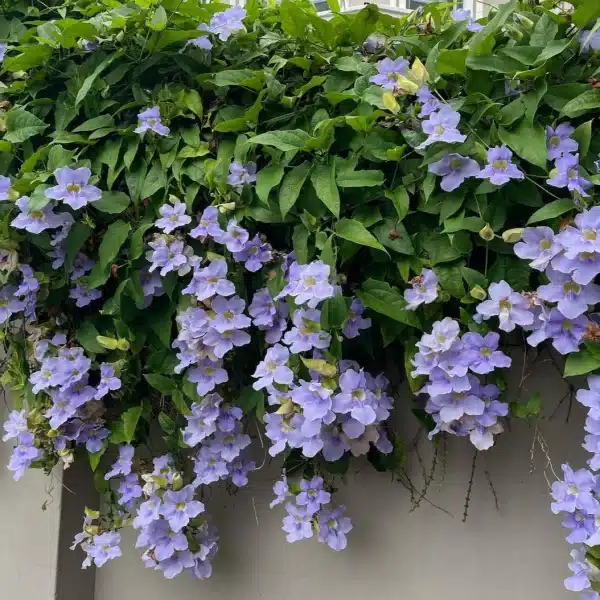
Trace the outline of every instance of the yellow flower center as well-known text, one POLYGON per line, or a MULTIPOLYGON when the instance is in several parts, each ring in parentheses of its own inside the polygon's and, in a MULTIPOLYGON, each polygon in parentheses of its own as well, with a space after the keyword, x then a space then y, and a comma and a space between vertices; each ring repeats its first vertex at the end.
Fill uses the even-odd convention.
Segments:
POLYGON ((80 185, 75 183, 71 183, 66 186, 67 191, 70 193, 79 193, 81 189, 80 185))
POLYGON ((506 160, 498 159, 493 162, 493 165, 494 169, 499 170, 504 170, 506 169, 508 165, 506 160))

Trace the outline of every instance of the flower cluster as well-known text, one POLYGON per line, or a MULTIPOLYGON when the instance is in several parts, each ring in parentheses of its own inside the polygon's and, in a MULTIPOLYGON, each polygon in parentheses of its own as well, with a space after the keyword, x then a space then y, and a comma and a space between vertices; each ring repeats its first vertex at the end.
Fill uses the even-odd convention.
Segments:
POLYGON ((404 291, 404 297, 407 303, 406 310, 416 310, 422 304, 429 304, 435 301, 438 296, 438 279, 435 273, 431 270, 427 269, 423 269, 420 275, 412 279, 409 284, 413 287, 404 291))
POLYGON ((350 518, 344 516, 345 506, 330 507, 331 493, 325 490, 323 478, 316 476, 309 480, 301 479, 298 485, 290 486, 284 474, 283 479, 275 483, 273 490, 276 496, 271 504, 271 508, 286 501, 285 508, 287 515, 283 519, 282 529, 286 534, 286 540, 290 543, 313 537, 316 530, 319 543, 325 543, 331 548, 336 551, 344 550, 348 544, 346 534, 352 530, 353 526, 350 518))
POLYGON ((475 447, 480 450, 489 449, 493 444, 493 436, 504 431, 498 418, 508 415, 508 405, 500 400, 500 389, 492 384, 484 384, 476 375, 486 375, 498 368, 510 367, 511 359, 498 349, 499 334, 491 332, 484 336, 474 332, 469 332, 460 337, 460 328, 457 321, 447 317, 441 321, 434 323, 431 333, 425 334, 417 344, 418 351, 412 361, 414 368, 411 376, 428 376, 428 381, 421 391, 429 396, 425 408, 435 421, 436 426, 430 433, 430 438, 441 431, 460 436, 468 436, 475 447))

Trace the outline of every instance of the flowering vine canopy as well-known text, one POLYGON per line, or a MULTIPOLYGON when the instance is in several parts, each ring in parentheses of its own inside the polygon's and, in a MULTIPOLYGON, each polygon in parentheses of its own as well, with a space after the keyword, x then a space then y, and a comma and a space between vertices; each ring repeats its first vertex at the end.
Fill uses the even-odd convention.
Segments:
MULTIPOLYGON (((0 217, 0 318, 5 354, 2 382, 15 405, 4 426, 4 439, 16 443, 8 467, 18 480, 28 468, 68 467, 73 460, 88 461, 104 501, 101 510, 88 509, 74 545, 85 550, 84 567, 120 556, 120 528, 134 527, 144 563, 170 579, 185 571, 201 579, 210 576, 219 536, 203 502, 207 487, 223 480, 231 490, 244 486, 260 464, 252 447, 260 437, 269 456, 281 458, 282 478, 274 484, 274 501, 286 508, 282 528, 289 542, 313 537, 337 551, 345 548, 353 521, 335 501, 336 478, 361 454, 379 471, 402 468, 402 445, 388 420, 395 402, 411 402, 434 444, 449 436, 463 437, 479 451, 489 450, 507 418, 538 418, 539 398, 507 398, 504 381, 515 339, 566 356, 565 376, 588 374, 600 368, 600 325, 593 311, 600 299, 600 207, 595 205, 600 166, 597 114, 600 107, 600 6, 596 0, 577 0, 568 11, 552 0, 537 3, 510 1, 477 21, 468 11, 437 2, 397 19, 369 5, 353 15, 340 14, 336 0, 326 20, 306 1, 248 2, 244 8, 186 0, 70 0, 57 7, 11 1, 0 17, 0 217), (385 366, 403 364, 401 376, 385 366)), ((552 485, 552 511, 562 513, 574 551, 566 586, 589 600, 599 600, 600 530, 600 377, 592 374, 576 398, 589 409, 584 447, 591 453, 588 470, 564 466, 564 479, 552 485)))

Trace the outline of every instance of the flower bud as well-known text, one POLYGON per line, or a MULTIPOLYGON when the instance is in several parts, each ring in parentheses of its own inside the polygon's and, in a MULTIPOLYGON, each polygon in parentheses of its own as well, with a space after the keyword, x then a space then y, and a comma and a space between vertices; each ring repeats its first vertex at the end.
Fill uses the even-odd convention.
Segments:
POLYGON ((487 297, 487 293, 481 286, 477 285, 470 290, 470 296, 477 300, 482 301, 487 297))
POLYGON ((522 14, 514 13, 514 20, 522 26, 527 30, 530 31, 532 30, 534 26, 534 22, 530 19, 522 14))
POLYGON ((175 473, 173 477, 172 486, 173 490, 176 491, 180 490, 183 486, 183 479, 180 473, 175 473))
POLYGON ((514 228, 505 231, 502 235, 504 242, 509 243, 515 243, 521 240, 521 235, 524 229, 525 228, 514 228))
POLYGON ((50 429, 47 433, 47 437, 52 439, 53 438, 57 437, 59 435, 59 431, 55 429, 50 429))
POLYGON ((234 210, 236 206, 234 202, 228 202, 230 203, 226 203, 219 205, 218 209, 221 214, 225 214, 230 211, 234 210))
POLYGON ((479 235, 482 239, 486 241, 490 241, 494 239, 495 235, 491 227, 488 222, 479 232, 479 235))
POLYGON ((125 352, 129 350, 130 348, 130 344, 127 340, 123 339, 119 339, 116 346, 118 350, 125 351, 125 352))
POLYGON ((85 533, 86 533, 91 536, 94 536, 99 534, 100 530, 99 526, 93 525, 94 526, 90 525, 89 526, 85 526, 84 529, 85 533))
POLYGON ((118 343, 116 339, 105 336, 96 336, 96 341, 102 346, 110 350, 114 350, 117 349, 118 343))

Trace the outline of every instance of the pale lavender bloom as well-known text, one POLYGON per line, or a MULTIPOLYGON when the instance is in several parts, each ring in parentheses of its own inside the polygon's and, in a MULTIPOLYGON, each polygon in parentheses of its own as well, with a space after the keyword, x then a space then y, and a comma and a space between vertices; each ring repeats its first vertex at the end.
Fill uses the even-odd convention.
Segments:
POLYGON ((199 451, 194 460, 194 472, 196 475, 193 486, 197 487, 200 485, 209 485, 229 476, 228 461, 223 458, 219 453, 206 446, 202 446, 199 451))
POLYGON ((18 445, 14 448, 9 461, 8 469, 13 472, 13 478, 16 482, 23 476, 25 472, 35 460, 42 458, 43 454, 42 450, 34 446, 35 441, 33 433, 27 431, 20 434, 18 438, 18 445))
POLYGON ((170 557, 160 562, 156 565, 157 569, 162 571, 165 578, 172 579, 181 573, 185 569, 190 569, 195 567, 196 561, 193 555, 190 551, 185 551, 181 552, 177 552, 170 557))
POLYGON ((273 487, 273 492, 276 496, 274 500, 270 504, 270 509, 277 505, 285 501, 286 498, 289 494, 289 489, 285 473, 282 477, 282 480, 277 481, 273 487))
POLYGON ((556 171, 553 177, 546 180, 546 184, 559 188, 567 187, 569 191, 576 192, 585 198, 590 196, 585 190, 594 187, 592 183, 584 178, 580 175, 579 154, 565 154, 555 161, 556 171))
POLYGON ((82 39, 81 44, 84 50, 88 52, 93 52, 97 50, 100 46, 100 41, 96 40, 97 41, 91 41, 86 39, 82 39))
POLYGON ((9 177, 4 176, 0 176, 0 201, 9 200, 9 191, 11 187, 11 181, 9 177))
POLYGON ((8 44, 5 42, 0 42, 0 64, 4 61, 5 55, 8 48, 8 44))
POLYGON ((234 431, 228 432, 217 431, 209 447, 214 452, 218 452, 224 460, 228 462, 232 461, 238 457, 242 451, 244 449, 252 442, 247 434, 241 434, 234 431))
POLYGON ((490 332, 484 337, 477 333, 469 332, 462 337, 463 345, 461 351, 461 358, 468 366, 470 370, 478 374, 485 374, 490 373, 497 368, 508 368, 511 364, 511 358, 502 352, 498 350, 499 340, 499 334, 495 332, 490 332))
POLYGON ((312 516, 305 508, 301 508, 288 502, 285 507, 288 514, 283 520, 282 530, 287 533, 286 538, 287 542, 290 543, 313 537, 312 520, 312 516))
POLYGON ((521 234, 521 241, 515 244, 513 250, 518 257, 523 259, 530 260, 529 266, 540 271, 544 271, 547 267, 552 259, 562 250, 562 246, 556 238, 554 232, 550 227, 542 226, 536 227, 528 227, 523 230, 521 234))
POLYGON ((25 309, 25 303, 15 296, 17 289, 15 286, 5 285, 0 290, 0 324, 5 323, 12 315, 20 312, 25 309))
POLYGON ((566 253, 557 255, 552 261, 552 267, 557 270, 564 273, 571 273, 574 281, 582 285, 588 285, 600 272, 600 255, 596 252, 586 252, 572 253, 568 251, 566 253), (569 253, 573 256, 571 259, 569 253))
POLYGON ((272 249, 271 245, 262 241, 258 235, 256 235, 253 240, 246 242, 244 249, 239 252, 233 252, 234 259, 238 262, 244 262, 247 270, 251 272, 256 272, 260 270, 265 263, 269 262, 272 258, 272 249))
POLYGON ((197 263, 199 259, 193 253, 193 249, 185 244, 183 240, 175 240, 171 242, 161 236, 148 244, 153 249, 145 254, 147 259, 151 264, 149 269, 150 273, 160 267, 160 275, 165 277, 170 271, 175 271, 181 276, 186 275, 197 263))
POLYGON ((428 120, 422 121, 422 129, 429 137, 416 148, 422 149, 436 142, 457 143, 461 143, 466 140, 466 136, 460 133, 457 127, 460 121, 460 113, 453 111, 449 106, 443 106, 439 111, 431 114, 428 120))
POLYGON ((451 349, 458 337, 460 331, 460 327, 457 321, 449 317, 445 317, 442 321, 438 321, 434 323, 430 334, 424 334, 421 339, 417 344, 420 352, 424 354, 444 352, 451 349))
POLYGON ((195 517, 204 511, 204 505, 201 501, 194 500, 194 488, 190 484, 177 491, 167 490, 163 497, 163 504, 160 510, 160 514, 164 516, 173 531, 178 532, 189 523, 190 519, 195 517))
POLYGON ((237 296, 227 299, 221 296, 216 296, 211 303, 211 310, 215 313, 212 318, 211 327, 220 333, 233 329, 243 329, 251 326, 251 319, 242 313, 245 307, 245 302, 237 296))
POLYGON ((135 449, 129 444, 121 444, 119 447, 119 457, 112 466, 110 471, 104 475, 104 479, 108 480, 114 477, 121 475, 125 476, 130 474, 132 469, 132 465, 135 449))
POLYGON ((123 481, 120 484, 117 491, 120 496, 118 499, 119 504, 126 507, 130 506, 137 499, 142 496, 142 488, 139 484, 139 478, 137 474, 131 473, 124 477, 123 481))
POLYGON ((217 430, 216 423, 220 413, 219 407, 223 399, 217 394, 211 394, 210 396, 206 396, 200 404, 195 402, 191 405, 191 414, 187 416, 187 426, 183 431, 183 440, 188 446, 193 447, 200 443, 217 430))
POLYGON ((600 376, 594 375, 589 375, 587 379, 589 390, 583 389, 579 389, 576 394, 576 399, 584 406, 590 409, 588 413, 592 419, 600 420, 600 376))
POLYGON ((232 483, 238 487, 243 487, 248 484, 248 473, 253 470, 256 470, 256 463, 253 461, 248 461, 241 458, 238 458, 231 463, 228 468, 232 483))
POLYGON ((253 385, 254 390, 259 390, 275 383, 284 385, 288 385, 292 384, 294 376, 292 371, 287 365, 289 358, 289 350, 280 344, 277 344, 267 350, 264 360, 259 363, 253 375, 257 380, 253 385))
POLYGON ((296 304, 300 305, 306 303, 311 308, 315 308, 319 302, 335 295, 335 288, 329 283, 330 267, 322 261, 318 260, 305 265, 301 265, 296 262, 292 263, 287 273, 288 279, 288 283, 280 293, 276 296, 276 300, 283 298, 289 295, 295 298, 296 304))
POLYGON ((149 130, 153 131, 159 135, 166 136, 169 134, 169 128, 162 124, 161 119, 159 106, 154 106, 147 109, 138 114, 138 126, 134 131, 141 134, 149 130))
POLYGON ((567 464, 563 464, 562 468, 565 480, 553 482, 552 486, 551 495, 555 501, 551 505, 552 512, 556 514, 563 512, 571 513, 578 509, 585 510, 590 513, 594 511, 595 501, 592 492, 596 489, 597 483, 597 477, 586 469, 582 469, 575 471, 567 464))
POLYGON ((357 337, 360 333, 361 330, 370 328, 372 323, 370 318, 362 318, 365 308, 359 298, 354 298, 350 306, 350 309, 343 327, 342 331, 346 338, 351 339, 357 337))
POLYGON ((326 543, 331 548, 336 551, 340 551, 346 548, 347 544, 346 534, 352 530, 353 526, 350 518, 343 516, 346 507, 342 505, 331 510, 323 510, 318 513, 318 521, 319 527, 318 538, 319 542, 326 543))
POLYGON ((268 344, 274 344, 280 342, 288 324, 289 310, 287 303, 283 301, 277 302, 276 310, 276 314, 273 325, 269 327, 259 326, 259 330, 265 330, 265 342, 268 344))
POLYGON ((236 6, 215 14, 212 18, 209 25, 201 25, 199 28, 214 34, 222 41, 227 41, 234 32, 244 29, 243 19, 246 17, 246 10, 238 6, 236 6))
POLYGON ((483 25, 479 24, 472 18, 471 11, 466 9, 457 8, 451 11, 451 16, 455 22, 459 22, 468 21, 467 30, 471 32, 477 32, 483 29, 483 25))
POLYGON ((435 273, 429 269, 423 269, 420 275, 416 277, 409 282, 413 288, 404 290, 404 299, 407 301, 406 310, 416 310, 422 304, 428 304, 434 302, 438 296, 438 279, 435 273))
POLYGON ((497 185, 503 185, 513 179, 523 180, 525 176, 512 162, 512 152, 508 147, 504 146, 499 147, 494 147, 489 149, 487 155, 488 163, 477 177, 481 179, 489 179, 492 184, 497 185))
POLYGON ((52 266, 53 271, 59 269, 64 263, 66 259, 66 244, 60 244, 54 248, 48 253, 48 257, 53 259, 52 266))
MULTIPOLYGON (((590 514, 586 511, 576 510, 571 514, 567 514, 561 523, 563 527, 567 528, 571 530, 570 534, 567 536, 566 541, 571 544, 577 544, 589 542, 590 547, 594 545, 594 534, 599 531, 594 514, 590 514)), ((600 502, 595 511, 596 515, 600 507, 600 502)))
POLYGON ((75 257, 70 271, 71 279, 74 281, 86 275, 94 266, 95 262, 88 257, 84 253, 78 252, 75 257))
POLYGON ((591 583, 590 584, 589 576, 594 569, 593 565, 586 559, 586 549, 582 547, 571 551, 572 561, 568 563, 568 567, 573 573, 573 575, 565 579, 564 582, 565 588, 570 591, 580 592, 590 587, 591 583))
POLYGON ((546 127, 546 134, 548 149, 548 160, 555 160, 566 154, 578 152, 578 143, 569 137, 574 133, 574 129, 568 122, 559 124, 555 129, 549 126, 546 127))
POLYGON ((60 167, 53 172, 58 185, 45 190, 44 195, 48 198, 55 200, 61 200, 70 207, 76 210, 100 199, 102 195, 102 191, 97 187, 88 184, 91 174, 90 168, 84 167, 73 169, 66 167, 60 167))
POLYGON ((227 382, 229 378, 226 370, 222 368, 222 361, 214 362, 209 359, 204 359, 195 367, 187 371, 187 380, 197 384, 196 388, 199 396, 203 396, 213 390, 216 385, 227 382))
POLYGON ((225 245, 230 252, 234 253, 243 251, 249 239, 249 235, 248 231, 238 225, 236 219, 231 219, 228 224, 225 232, 218 236, 219 237, 213 236, 216 242, 225 245))
POLYGON ((153 522, 150 524, 146 533, 140 536, 141 538, 139 545, 146 545, 153 546, 153 554, 158 562, 164 561, 172 557, 175 552, 180 551, 184 551, 188 549, 188 542, 184 533, 180 532, 176 533, 171 530, 167 521, 161 519, 153 522))
POLYGON ((294 312, 292 320, 294 327, 284 335, 283 342, 290 346, 290 351, 295 354, 302 352, 309 351, 314 348, 320 349, 324 349, 328 348, 331 342, 331 335, 327 332, 321 329, 320 322, 321 312, 316 309, 299 309, 294 312))
POLYGON ((91 302, 101 298, 102 294, 100 290, 92 289, 88 289, 87 286, 82 283, 77 283, 74 288, 71 289, 68 296, 76 301, 76 307, 84 307, 90 304, 91 302))
POLYGON ((332 390, 323 387, 320 383, 313 381, 307 382, 302 380, 299 385, 290 392, 294 403, 302 407, 305 419, 310 422, 314 421, 318 422, 326 417, 331 413, 332 405, 332 390))
POLYGON ((159 273, 155 271, 150 273, 149 266, 144 266, 139 273, 139 280, 145 300, 146 298, 149 302, 152 297, 164 295, 164 290, 162 284, 162 280, 159 273))
POLYGON ((493 316, 499 316, 499 328, 504 331, 509 332, 514 330, 516 325, 525 326, 533 324, 533 315, 530 310, 528 302, 520 293, 513 291, 511 287, 504 281, 490 284, 488 292, 490 298, 477 306, 476 311, 486 320, 493 316))
POLYGON ((442 108, 442 102, 432 94, 427 86, 423 86, 417 90, 416 94, 417 100, 421 105, 421 110, 418 116, 421 118, 428 116, 442 108))
POLYGON ((241 186, 245 184, 250 184, 256 182, 256 171, 257 167, 255 162, 250 162, 245 165, 239 162, 235 161, 230 164, 229 173, 227 179, 227 183, 234 186, 241 186))
POLYGON ((320 510, 321 506, 329 503, 331 499, 331 494, 323 489, 324 481, 322 477, 315 476, 310 480, 302 479, 300 483, 301 492, 296 497, 296 504, 300 506, 306 506, 307 511, 311 516, 320 510))
POLYGON ((339 377, 339 385, 341 392, 335 395, 333 399, 333 411, 344 414, 348 413, 361 424, 368 425, 375 422, 376 418, 376 413, 373 407, 373 398, 371 392, 367 390, 367 385, 364 373, 362 371, 358 372, 353 369, 348 369, 339 377))
POLYGON ((210 51, 212 49, 213 45, 208 36, 203 35, 199 37, 189 40, 186 45, 190 44, 201 50, 210 51))
POLYGON ((31 211, 29 207, 29 197, 23 196, 15 202, 21 213, 11 222, 11 226, 18 229, 24 229, 29 232, 34 234, 38 234, 47 229, 54 229, 63 226, 63 218, 53 212, 53 204, 50 203, 38 210, 31 211))
POLYGON ((263 288, 255 293, 248 310, 253 320, 253 324, 258 327, 271 327, 274 322, 274 318, 277 312, 274 301, 271 296, 267 288, 263 288))
POLYGON ((537 291, 538 297, 548 302, 558 302, 557 307, 564 316, 570 319, 573 319, 583 314, 588 310, 588 306, 597 304, 600 300, 600 286, 592 283, 585 286, 580 285, 573 280, 571 276, 561 273, 551 268, 545 271, 551 283, 540 286, 537 291))
POLYGON ((138 507, 136 516, 132 524, 134 528, 138 529, 143 527, 147 527, 151 523, 159 519, 160 517, 161 498, 158 496, 151 496, 148 500, 144 502, 138 507))
POLYGON ((87 451, 91 453, 99 452, 103 446, 103 440, 107 438, 110 434, 109 430, 99 425, 89 425, 87 424, 82 427, 80 435, 77 439, 77 443, 85 444, 87 451))
POLYGON ((589 30, 581 30, 577 36, 579 42, 581 46, 581 53, 591 50, 600 51, 600 31, 596 31, 592 34, 589 30))
POLYGON ((574 226, 570 225, 566 227, 556 236, 556 240, 564 247, 566 255, 568 259, 574 259, 578 253, 587 252, 596 252, 600 251, 600 207, 595 206, 578 214, 574 220, 574 226))
POLYGON ((378 74, 370 77, 369 82, 379 85, 387 89, 394 89, 398 81, 398 75, 404 75, 410 63, 402 57, 400 57, 393 60, 389 58, 384 58, 377 63, 378 74))
POLYGON ((197 300, 202 301, 212 297, 216 294, 220 296, 232 296, 235 292, 235 287, 233 283, 226 278, 227 272, 227 263, 223 260, 214 260, 207 267, 195 270, 190 284, 183 290, 182 294, 192 294, 196 296, 197 300))
POLYGON ((531 335, 527 342, 534 346, 544 339, 551 338, 553 347, 561 354, 566 354, 574 352, 578 350, 588 326, 589 321, 585 316, 581 315, 573 319, 568 319, 561 313, 559 309, 555 308, 550 311, 543 329, 543 334, 534 337, 534 343, 531 342, 531 335))
POLYGON ((185 214, 186 206, 183 202, 177 202, 172 205, 170 204, 163 204, 159 209, 159 213, 162 217, 155 222, 155 226, 169 234, 176 229, 191 223, 191 217, 185 214))
POLYGON ((208 332, 204 339, 205 344, 212 347, 214 353, 217 358, 221 358, 234 347, 238 347, 246 345, 250 342, 251 338, 246 332, 234 329, 221 332, 219 332, 213 329, 208 332))
POLYGON ((101 378, 95 395, 95 399, 99 400, 109 393, 111 391, 117 390, 121 388, 121 380, 117 377, 115 377, 115 371, 113 365, 109 363, 101 363, 100 368, 101 378))
POLYGON ((24 433, 28 430, 27 419, 28 413, 25 409, 19 410, 21 411, 14 410, 9 414, 8 419, 4 422, 3 427, 6 432, 1 441, 5 442, 10 439, 17 438, 20 434, 24 433))
POLYGON ((121 540, 120 534, 115 531, 108 531, 92 537, 92 542, 84 546, 84 548, 88 556, 83 564, 83 568, 87 568, 92 562, 98 567, 102 567, 106 562, 122 555, 119 545, 121 540))
POLYGON ((442 180, 439 186, 445 191, 450 192, 456 189, 463 183, 466 178, 475 177, 480 173, 480 168, 477 162, 470 158, 464 157, 459 154, 454 153, 450 153, 440 160, 429 165, 428 170, 437 175, 442 176, 442 180))
POLYGON ((486 407, 484 401, 479 398, 471 392, 466 391, 464 392, 455 392, 434 397, 430 397, 426 405, 426 411, 431 414, 438 412, 441 422, 448 423, 460 419, 465 415, 472 416, 478 416, 484 413, 486 407))
POLYGON ((350 450, 350 446, 345 436, 336 429, 333 431, 323 431, 321 435, 323 442, 322 454, 324 459, 329 462, 334 462, 342 458, 345 452, 350 450))
POLYGON ((218 220, 219 213, 217 207, 209 206, 204 210, 202 215, 200 218, 198 226, 191 231, 189 235, 194 238, 202 238, 210 236, 216 238, 221 237, 224 233, 220 227, 218 220))

